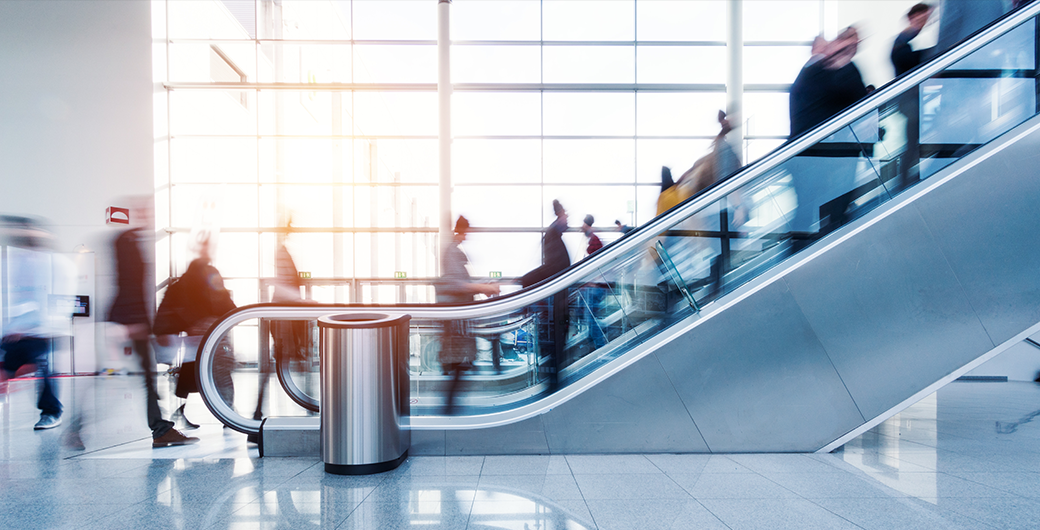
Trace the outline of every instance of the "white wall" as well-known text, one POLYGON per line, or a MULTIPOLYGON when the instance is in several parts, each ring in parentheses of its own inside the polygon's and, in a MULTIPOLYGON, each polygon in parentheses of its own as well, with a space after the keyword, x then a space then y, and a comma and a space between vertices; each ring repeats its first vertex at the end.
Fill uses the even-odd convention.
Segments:
POLYGON ((113 282, 112 240, 119 228, 105 225, 105 209, 122 195, 153 195, 153 158, 151 40, 150 2, 116 0, 72 1, 52 0, 44 1, 0 0, 0 213, 25 214, 44 217, 57 237, 59 251, 70 252, 81 244, 97 252, 97 294, 91 308, 103 318, 111 301, 113 282))

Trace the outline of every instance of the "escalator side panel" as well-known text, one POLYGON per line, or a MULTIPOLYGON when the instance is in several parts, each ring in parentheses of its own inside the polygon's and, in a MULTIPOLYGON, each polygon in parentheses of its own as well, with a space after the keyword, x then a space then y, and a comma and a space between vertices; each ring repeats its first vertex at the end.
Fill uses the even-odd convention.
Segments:
POLYGON ((832 250, 822 254, 786 276, 786 281, 802 313, 808 321, 864 416, 869 419, 883 412, 994 347, 933 235, 914 205, 894 211, 885 221, 872 225, 832 250))
POLYGON ((536 416, 519 422, 490 429, 482 429, 469 431, 455 430, 445 432, 445 455, 493 455, 530 454, 550 454, 543 421, 544 416, 536 416))
POLYGON ((981 170, 973 170, 959 178, 964 181, 956 186, 944 186, 925 197, 917 206, 964 289, 971 304, 994 343, 999 345, 1040 320, 1040 190, 1040 133, 1034 132, 981 164, 981 170))
POLYGON ((634 452, 657 453, 704 453, 710 450, 689 414, 673 383, 656 356, 650 354, 597 386, 578 396, 565 405, 543 416, 550 449, 555 454, 634 452))
POLYGON ((865 421, 829 360, 826 352, 783 281, 775 281, 658 350, 656 354, 682 397, 712 452, 772 452, 805 451, 808 447, 821 446, 865 421))

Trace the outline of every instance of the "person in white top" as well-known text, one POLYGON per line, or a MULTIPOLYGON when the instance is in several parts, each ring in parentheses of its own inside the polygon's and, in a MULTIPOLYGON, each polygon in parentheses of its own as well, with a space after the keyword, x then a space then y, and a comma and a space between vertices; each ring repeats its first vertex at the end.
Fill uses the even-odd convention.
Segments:
POLYGON ((15 376, 20 368, 33 364, 40 375, 37 406, 41 412, 40 419, 34 426, 35 430, 51 429, 60 425, 63 407, 57 396, 51 376, 49 361, 51 346, 54 339, 61 336, 68 336, 70 331, 71 305, 64 302, 75 290, 75 267, 68 258, 50 251, 51 236, 33 219, 5 215, 0 221, 0 230, 8 246, 7 261, 9 282, 10 318, 4 327, 0 348, 4 353, 3 370, 8 378, 15 376))

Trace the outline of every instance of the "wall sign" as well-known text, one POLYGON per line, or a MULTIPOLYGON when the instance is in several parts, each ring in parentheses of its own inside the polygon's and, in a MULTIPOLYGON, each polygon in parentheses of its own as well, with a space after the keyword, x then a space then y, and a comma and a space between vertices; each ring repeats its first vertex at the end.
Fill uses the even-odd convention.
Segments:
POLYGON ((129 214, 129 208, 124 208, 111 206, 106 209, 106 223, 111 224, 124 224, 128 225, 130 223, 129 214))

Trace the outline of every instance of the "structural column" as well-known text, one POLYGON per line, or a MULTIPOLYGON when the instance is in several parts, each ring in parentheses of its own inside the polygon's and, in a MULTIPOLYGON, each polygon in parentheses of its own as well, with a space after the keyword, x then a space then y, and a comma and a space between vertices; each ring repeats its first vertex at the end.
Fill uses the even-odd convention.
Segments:
MULTIPOLYGON (((452 191, 451 174, 451 100, 452 88, 450 76, 450 12, 451 0, 438 0, 438 63, 439 157, 439 247, 445 245, 452 237, 452 220, 451 195, 452 191)), ((440 274, 438 261, 438 276, 440 274)))
POLYGON ((729 139, 741 160, 745 160, 744 146, 743 109, 743 77, 742 73, 743 61, 742 11, 743 7, 743 0, 728 0, 727 60, 728 68, 726 85, 727 95, 727 112, 730 116, 733 127, 729 139))

